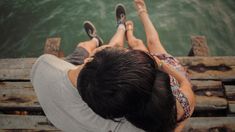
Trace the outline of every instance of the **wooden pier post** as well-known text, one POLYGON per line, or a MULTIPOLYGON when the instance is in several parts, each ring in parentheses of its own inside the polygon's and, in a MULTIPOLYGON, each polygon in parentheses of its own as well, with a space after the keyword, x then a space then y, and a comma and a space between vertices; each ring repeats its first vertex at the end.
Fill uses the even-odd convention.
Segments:
POLYGON ((61 49, 60 48, 61 38, 57 37, 53 38, 47 38, 44 48, 44 54, 50 54, 54 55, 58 57, 63 57, 63 52, 59 50, 61 49))
POLYGON ((206 37, 204 36, 191 36, 191 39, 192 47, 188 55, 189 56, 209 56, 209 49, 207 43, 206 37))

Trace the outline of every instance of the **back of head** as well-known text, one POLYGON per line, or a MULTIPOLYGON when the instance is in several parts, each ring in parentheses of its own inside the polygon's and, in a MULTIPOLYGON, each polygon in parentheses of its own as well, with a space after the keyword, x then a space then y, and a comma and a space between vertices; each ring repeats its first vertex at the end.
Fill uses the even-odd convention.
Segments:
POLYGON ((142 108, 143 109, 138 109, 136 112, 132 113, 126 117, 132 124, 149 132, 156 132, 160 131, 165 132, 170 132, 174 130, 176 126, 176 114, 177 116, 176 109, 175 99, 172 93, 170 85, 170 80, 168 74, 158 70, 156 70, 156 76, 152 92, 150 98, 142 108))
POLYGON ((144 93, 149 92, 153 85, 154 79, 154 63, 148 63, 148 57, 146 60, 146 54, 140 51, 125 51, 120 49, 112 48, 107 48, 99 52, 94 55, 94 59, 86 64, 80 73, 77 82, 78 90, 81 95, 83 99, 89 106, 95 112, 105 118, 112 119, 122 117, 134 109, 135 105, 141 103, 140 100, 143 102, 148 99, 144 93), (146 87, 150 89, 147 92, 146 87))
POLYGON ((167 130, 164 127, 171 129, 174 123, 172 114, 168 115, 173 112, 173 104, 175 101, 171 92, 169 82, 169 76, 161 71, 156 72, 154 60, 147 54, 141 51, 135 50, 126 51, 124 50, 112 48, 107 48, 95 54, 93 60, 87 63, 81 71, 78 78, 77 83, 78 90, 82 98, 94 112, 107 119, 115 120, 115 118, 124 117, 137 127, 148 131, 167 130), (173 121, 166 122, 170 119, 173 121), (170 123, 170 125, 164 125, 170 123))

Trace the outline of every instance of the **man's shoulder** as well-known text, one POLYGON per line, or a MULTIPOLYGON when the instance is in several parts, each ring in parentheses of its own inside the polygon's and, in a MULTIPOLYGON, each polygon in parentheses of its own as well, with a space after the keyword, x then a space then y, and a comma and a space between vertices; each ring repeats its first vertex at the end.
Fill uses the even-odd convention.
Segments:
POLYGON ((55 56, 50 54, 43 54, 45 55, 41 55, 36 61, 34 65, 39 65, 41 63, 46 63, 50 65, 56 64, 57 63, 61 63, 62 61, 62 60, 55 56))
POLYGON ((37 75, 50 74, 54 72, 62 72, 68 70, 66 69, 71 69, 75 67, 75 66, 57 57, 53 55, 47 54, 43 54, 45 55, 42 55, 37 59, 32 68, 30 76, 31 80, 33 81, 34 76, 37 75))

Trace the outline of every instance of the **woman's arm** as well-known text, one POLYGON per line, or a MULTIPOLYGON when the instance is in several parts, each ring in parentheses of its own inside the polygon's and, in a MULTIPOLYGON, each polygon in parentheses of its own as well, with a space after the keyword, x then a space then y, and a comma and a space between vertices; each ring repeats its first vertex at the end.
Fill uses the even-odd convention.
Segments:
POLYGON ((154 55, 155 60, 159 66, 160 65, 161 65, 160 70, 162 70, 172 76, 178 81, 182 88, 184 86, 191 87, 191 85, 187 78, 171 66, 166 63, 165 63, 159 59, 155 56, 154 55))
MULTIPOLYGON (((189 102, 190 108, 190 115, 192 115, 196 103, 195 100, 195 96, 192 90, 192 88, 191 84, 186 77, 170 65, 167 64, 161 61, 161 60, 154 56, 155 60, 159 66, 160 65, 161 65, 160 69, 172 76, 178 81, 180 85, 180 89, 185 92, 184 93, 184 94, 187 98, 189 102)), ((175 132, 181 132, 184 127, 186 124, 188 120, 189 119, 186 119, 178 125, 178 126, 175 130, 175 132)), ((181 118, 184 113, 184 112, 183 108, 180 107, 183 107, 179 105, 178 109, 177 107, 178 114, 177 115, 179 120, 181 118)))

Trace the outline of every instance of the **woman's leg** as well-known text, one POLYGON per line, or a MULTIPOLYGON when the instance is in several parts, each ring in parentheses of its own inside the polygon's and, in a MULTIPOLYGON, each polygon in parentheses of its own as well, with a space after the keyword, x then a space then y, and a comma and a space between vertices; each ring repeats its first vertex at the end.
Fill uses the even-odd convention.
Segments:
POLYGON ((135 0, 135 4, 137 11, 142 23, 143 23, 144 29, 146 34, 147 42, 147 46, 150 52, 153 53, 159 53, 157 54, 167 53, 163 46, 162 45, 160 41, 159 36, 152 22, 151 21, 147 12, 147 8, 146 8, 144 0, 135 0))
POLYGON ((131 49, 138 50, 146 51, 146 52, 148 51, 142 40, 136 38, 133 33, 134 27, 134 25, 132 21, 128 21, 126 22, 127 38, 128 44, 131 49))
POLYGON ((125 30, 125 26, 123 24, 119 24, 119 25, 116 32, 112 38, 111 39, 109 43, 109 45, 111 45, 113 47, 124 47, 124 40, 125 30))
POLYGON ((84 60, 90 56, 91 56, 91 55, 94 50, 95 49, 96 49, 98 41, 97 38, 92 38, 91 40, 79 43, 73 52, 74 53, 72 53, 65 58, 65 60, 75 65, 80 65, 84 63, 84 60))

